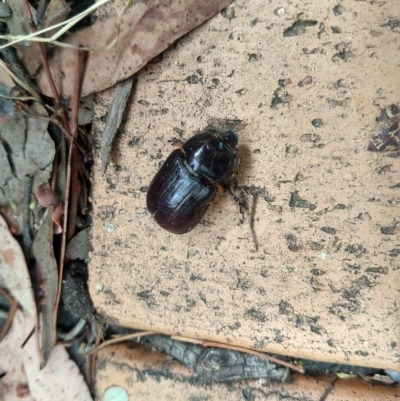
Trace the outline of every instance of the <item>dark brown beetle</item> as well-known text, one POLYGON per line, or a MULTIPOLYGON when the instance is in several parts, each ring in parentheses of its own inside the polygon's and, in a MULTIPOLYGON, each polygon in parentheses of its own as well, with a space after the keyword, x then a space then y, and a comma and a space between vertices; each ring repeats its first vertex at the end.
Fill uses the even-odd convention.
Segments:
POLYGON ((237 158, 237 152, 238 136, 234 131, 222 132, 207 130, 192 137, 171 153, 151 182, 147 194, 147 208, 161 227, 174 234, 181 234, 189 232, 199 223, 213 199, 219 186, 226 188, 243 209, 244 207, 237 198, 230 190, 227 181, 232 177, 237 158))

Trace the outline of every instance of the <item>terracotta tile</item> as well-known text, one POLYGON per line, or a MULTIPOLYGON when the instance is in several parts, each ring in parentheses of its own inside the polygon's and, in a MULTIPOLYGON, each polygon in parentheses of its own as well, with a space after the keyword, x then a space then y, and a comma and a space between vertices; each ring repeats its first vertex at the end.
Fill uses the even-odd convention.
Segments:
MULTIPOLYGON (((90 291, 97 310, 113 321, 136 328, 217 341, 303 358, 400 370, 399 320, 400 260, 400 239, 398 233, 384 235, 382 227, 396 226, 399 216, 399 158, 366 151, 381 109, 399 101, 398 59, 394 56, 400 47, 399 29, 384 25, 396 14, 395 2, 372 3, 343 0, 339 10, 334 2, 290 3, 255 1, 232 3, 229 20, 220 14, 180 40, 164 53, 162 61, 151 63, 139 73, 131 104, 112 154, 113 164, 102 177, 97 156, 94 167, 92 252, 90 266, 90 291), (146 187, 171 150, 167 140, 181 133, 184 140, 205 126, 210 118, 242 119, 247 126, 240 133, 240 163, 236 177, 240 186, 255 186, 266 193, 257 199, 254 228, 261 248, 255 253, 247 219, 243 222, 236 206, 226 193, 219 194, 203 220, 192 232, 181 236, 171 235, 157 226, 146 211, 146 187), (284 37, 282 33, 299 19, 312 22, 301 35, 284 37), (297 198, 308 202, 308 208, 294 207, 297 198)), ((107 91, 98 96, 94 129, 97 141, 101 141, 102 117, 106 114, 113 92, 107 91)))

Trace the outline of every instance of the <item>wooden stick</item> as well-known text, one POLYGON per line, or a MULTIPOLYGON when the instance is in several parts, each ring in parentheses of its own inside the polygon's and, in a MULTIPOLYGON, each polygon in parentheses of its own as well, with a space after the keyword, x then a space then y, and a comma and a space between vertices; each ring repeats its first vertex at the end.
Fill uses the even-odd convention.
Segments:
POLYGON ((176 340, 188 342, 202 345, 206 347, 213 347, 222 348, 230 350, 233 350, 250 354, 266 359, 274 363, 287 367, 300 373, 305 373, 305 369, 303 367, 289 363, 268 355, 258 351, 253 350, 232 345, 225 344, 216 342, 193 339, 177 336, 171 336, 171 338, 176 340))

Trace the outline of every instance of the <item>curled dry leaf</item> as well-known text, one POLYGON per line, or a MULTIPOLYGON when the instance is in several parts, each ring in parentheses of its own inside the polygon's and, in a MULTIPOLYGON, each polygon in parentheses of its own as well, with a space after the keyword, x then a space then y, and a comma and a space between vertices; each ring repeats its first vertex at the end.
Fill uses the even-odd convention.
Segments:
POLYGON ((38 201, 43 207, 51 207, 49 206, 57 207, 60 202, 59 201, 55 193, 49 188, 47 188, 43 185, 38 185, 36 188, 35 194, 38 201))
POLYGON ((47 188, 42 184, 37 186, 35 191, 35 195, 40 205, 46 208, 52 207, 52 213, 51 213, 53 221, 53 228, 54 234, 60 234, 62 231, 62 223, 64 212, 64 206, 62 202, 60 202, 54 191, 49 188, 47 188))
POLYGON ((53 230, 54 228, 54 234, 60 234, 63 230, 63 221, 64 211, 64 207, 62 203, 60 203, 55 209, 53 213, 53 221, 54 225, 53 230))
MULTIPOLYGON (((131 76, 153 58, 163 51, 177 39, 210 18, 229 4, 232 0, 188 0, 181 2, 172 2, 164 0, 151 0, 144 2, 136 2, 126 10, 120 22, 120 34, 117 40, 118 15, 106 20, 99 19, 96 24, 86 29, 76 32, 67 38, 66 42, 71 45, 102 50, 96 51, 91 51, 88 56, 82 88, 82 96, 101 91, 131 76), (107 46, 114 43, 110 48, 106 50, 107 46)), ((50 68, 60 94, 65 97, 71 97, 72 93, 74 74, 74 51, 66 48, 57 48, 49 58, 50 68)), ((42 68, 39 72, 38 82, 42 92, 48 96, 52 93, 47 79, 42 68)), ((116 0, 113 5, 118 13, 123 9, 126 2, 121 0, 116 0)))
POLYGON ((72 400, 81 401, 91 401, 92 398, 86 384, 75 363, 71 361, 64 347, 58 345, 52 349, 47 365, 40 370, 40 355, 35 345, 38 340, 36 331, 22 349, 21 346, 31 331, 34 325, 31 318, 24 318, 22 312, 18 311, 14 319, 12 327, 0 346, 0 372, 5 373, 0 382, 0 393, 3 400, 14 400, 17 393, 24 395, 24 401, 32 401, 36 400, 47 401, 68 401, 72 400))

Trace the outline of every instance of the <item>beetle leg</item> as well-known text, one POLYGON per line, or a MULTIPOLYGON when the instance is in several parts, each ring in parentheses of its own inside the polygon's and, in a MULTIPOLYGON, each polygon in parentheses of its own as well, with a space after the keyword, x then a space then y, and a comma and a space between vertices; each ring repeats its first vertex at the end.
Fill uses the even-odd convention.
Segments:
POLYGON ((172 144, 170 145, 177 147, 177 148, 181 148, 183 146, 183 142, 179 139, 175 137, 174 137, 170 140, 167 141, 170 143, 172 144))
POLYGON ((234 201, 238 204, 240 211, 240 212, 244 218, 244 214, 247 209, 247 208, 244 204, 239 198, 236 194, 234 194, 230 187, 228 183, 221 183, 220 186, 231 195, 234 201))

